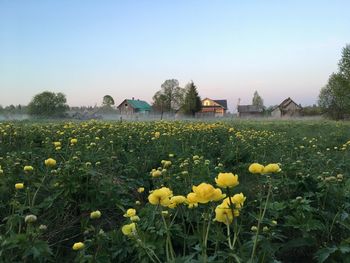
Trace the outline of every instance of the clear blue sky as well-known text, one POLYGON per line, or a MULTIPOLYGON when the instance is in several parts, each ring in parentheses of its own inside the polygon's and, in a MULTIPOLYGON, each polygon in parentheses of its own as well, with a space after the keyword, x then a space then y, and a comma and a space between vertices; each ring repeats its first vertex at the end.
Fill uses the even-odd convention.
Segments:
POLYGON ((216 99, 228 99, 231 111, 240 97, 242 104, 249 104, 254 90, 258 91, 268 105, 277 104, 289 96, 304 105, 315 103, 320 88, 325 85, 329 75, 336 70, 342 49, 350 40, 350 1, 242 1, 180 0, 114 1, 62 0, 56 1, 0 0, 0 105, 27 104, 35 94, 47 90, 65 93, 70 106, 100 104, 104 95, 111 94, 117 102, 133 97, 151 101, 152 96, 166 79, 177 78, 182 86, 192 79, 198 87, 201 96, 216 99))

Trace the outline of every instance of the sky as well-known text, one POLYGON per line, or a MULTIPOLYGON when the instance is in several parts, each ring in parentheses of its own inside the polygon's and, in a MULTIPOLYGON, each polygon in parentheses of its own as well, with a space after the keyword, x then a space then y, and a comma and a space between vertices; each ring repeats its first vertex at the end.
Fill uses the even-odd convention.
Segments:
POLYGON ((193 80, 202 98, 227 99, 230 111, 235 109, 239 97, 242 104, 250 104, 255 90, 262 96, 266 106, 278 104, 288 97, 303 105, 316 104, 320 88, 325 85, 330 74, 336 71, 343 47, 350 42, 350 1, 327 0, 289 1, 181 0, 130 0, 126 1, 88 0, 21 0, 0 0, 0 105, 18 104, 27 105, 34 95, 44 91, 63 92, 70 106, 85 106, 101 105, 104 94, 112 95, 117 105, 126 98, 133 97, 151 102, 154 94, 166 79, 178 79, 182 87, 193 80))

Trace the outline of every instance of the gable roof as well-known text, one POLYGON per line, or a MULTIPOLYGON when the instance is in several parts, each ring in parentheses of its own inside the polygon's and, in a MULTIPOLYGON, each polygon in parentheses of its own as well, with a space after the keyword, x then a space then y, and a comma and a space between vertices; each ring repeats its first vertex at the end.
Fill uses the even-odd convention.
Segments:
POLYGON ((203 103, 204 101, 209 100, 214 102, 219 105, 215 106, 207 106, 203 105, 201 106, 205 108, 206 107, 220 107, 220 106, 226 110, 228 109, 227 106, 227 100, 214 100, 209 98, 206 98, 201 100, 202 101, 202 105, 203 103))
POLYGON ((144 110, 151 110, 151 106, 145 101, 141 100, 136 100, 126 99, 117 107, 119 108, 126 100, 130 106, 135 109, 144 110))
POLYGON ((278 107, 278 108, 282 109, 287 107, 290 103, 295 103, 293 104, 297 105, 298 108, 301 108, 298 104, 293 101, 289 96, 288 98, 283 101, 278 107))
POLYGON ((239 111, 237 112, 244 113, 262 113, 263 111, 263 107, 258 106, 254 105, 239 105, 237 109, 239 111))
POLYGON ((227 109, 227 100, 212 100, 222 106, 226 111, 227 109))

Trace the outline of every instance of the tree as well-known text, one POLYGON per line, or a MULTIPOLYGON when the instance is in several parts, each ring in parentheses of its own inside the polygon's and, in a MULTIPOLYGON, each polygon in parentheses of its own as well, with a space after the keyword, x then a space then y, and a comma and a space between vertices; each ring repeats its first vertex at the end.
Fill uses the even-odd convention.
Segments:
POLYGON ((322 112, 329 116, 330 118, 339 120, 345 118, 346 114, 350 114, 350 83, 342 74, 338 73, 333 73, 330 77, 326 86, 321 89, 318 103, 322 110, 322 112))
POLYGON ((183 105, 184 95, 185 92, 183 88, 179 87, 179 83, 178 80, 174 79, 169 79, 164 82, 161 86, 161 90, 157 91, 153 97, 153 105, 154 109, 163 113, 164 112, 174 112, 176 111, 183 105))
POLYGON ((183 107, 182 108, 184 113, 190 115, 195 116, 195 113, 200 111, 202 107, 201 99, 200 98, 197 91, 197 87, 194 84, 192 80, 191 82, 186 85, 185 90, 186 90, 183 107))
POLYGON ((321 108, 323 113, 333 119, 344 119, 348 115, 350 115, 350 45, 346 45, 342 52, 342 57, 339 62, 339 72, 331 74, 328 81, 327 85, 321 89, 319 96, 318 104, 321 108))
POLYGON ((35 95, 30 103, 29 102, 28 109, 28 113, 31 115, 43 117, 61 117, 65 116, 65 112, 69 109, 68 105, 66 103, 66 98, 64 94, 62 93, 57 93, 46 91, 39 94, 35 95))
POLYGON ((253 97, 252 101, 252 105, 260 107, 264 107, 264 103, 262 98, 261 97, 258 93, 259 92, 255 91, 253 97))
POLYGON ((342 56, 341 61, 340 59, 338 66, 339 64, 339 70, 341 75, 349 81, 350 81, 350 44, 347 44, 344 49, 343 47, 342 53, 342 56))
POLYGON ((112 107, 115 103, 113 98, 111 98, 113 97, 109 95, 105 95, 103 98, 102 106, 112 107))

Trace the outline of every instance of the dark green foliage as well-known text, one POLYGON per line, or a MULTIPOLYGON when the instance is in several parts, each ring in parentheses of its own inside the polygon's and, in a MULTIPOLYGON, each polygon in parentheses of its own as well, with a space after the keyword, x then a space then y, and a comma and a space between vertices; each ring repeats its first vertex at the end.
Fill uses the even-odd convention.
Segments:
POLYGON ((350 45, 347 45, 343 50, 341 59, 339 63, 339 72, 333 73, 330 77, 326 86, 321 89, 319 96, 319 105, 324 113, 331 118, 336 120, 341 119, 348 118, 350 115, 350 45))
POLYGON ((184 113, 187 115, 195 116, 195 112, 196 113, 200 111, 202 107, 201 100, 198 94, 197 89, 193 82, 188 83, 185 88, 186 91, 185 96, 184 103, 182 107, 184 113))
POLYGON ((57 93, 46 91, 39 94, 35 95, 31 102, 29 103, 28 108, 28 113, 31 115, 41 117, 63 117, 65 116, 65 112, 69 109, 68 105, 66 103, 66 98, 64 94, 62 93, 57 93))

